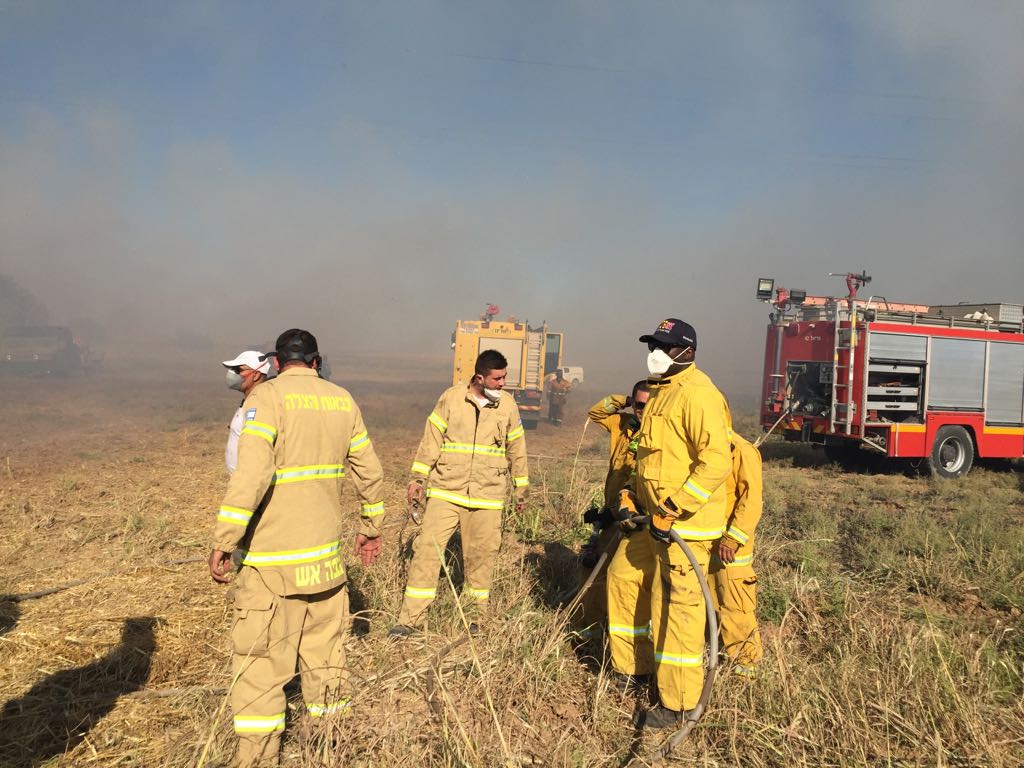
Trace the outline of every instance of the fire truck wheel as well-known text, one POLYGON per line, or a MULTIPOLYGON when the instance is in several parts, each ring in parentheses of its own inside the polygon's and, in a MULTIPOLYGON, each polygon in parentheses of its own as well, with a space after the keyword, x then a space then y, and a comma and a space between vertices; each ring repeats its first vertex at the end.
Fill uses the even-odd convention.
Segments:
POLYGON ((932 448, 928 463, 932 476, 944 478, 957 478, 966 474, 971 467, 974 459, 974 446, 970 435, 966 429, 960 426, 952 426, 948 425, 940 428, 937 432, 932 448))

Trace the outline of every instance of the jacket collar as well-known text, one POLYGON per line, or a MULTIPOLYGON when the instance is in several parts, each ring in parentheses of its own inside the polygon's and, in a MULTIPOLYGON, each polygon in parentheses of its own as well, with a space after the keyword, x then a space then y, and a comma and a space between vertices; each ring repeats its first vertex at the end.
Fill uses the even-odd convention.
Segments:
POLYGON ((685 368, 671 377, 666 377, 661 379, 649 380, 648 384, 659 387, 667 387, 684 383, 693 377, 697 371, 696 363, 692 363, 685 368))
POLYGON ((315 369, 302 366, 293 366, 278 373, 278 377, 287 376, 309 376, 318 377, 318 373, 315 369))

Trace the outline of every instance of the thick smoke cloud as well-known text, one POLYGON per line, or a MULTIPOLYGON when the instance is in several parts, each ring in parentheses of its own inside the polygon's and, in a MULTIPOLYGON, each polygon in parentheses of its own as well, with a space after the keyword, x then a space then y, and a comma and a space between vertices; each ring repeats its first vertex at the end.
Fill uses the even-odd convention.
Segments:
POLYGON ((339 11, 325 5, 318 19, 283 29, 270 62, 273 19, 194 10, 162 21, 195 56, 180 59, 143 18, 129 18, 109 57, 165 56, 117 88, 107 83, 89 45, 55 52, 61 22, 44 9, 9 11, 8 36, 28 30, 38 50, 64 60, 64 69, 37 94, 13 93, 0 126, 0 268, 47 305, 51 321, 90 326, 111 345, 131 340, 133 350, 177 343, 214 350, 271 338, 285 326, 309 326, 332 354, 375 352, 445 358, 452 323, 494 301, 506 312, 566 330, 569 363, 585 365, 599 385, 623 387, 642 373, 644 352, 635 339, 667 315, 683 316, 699 329, 701 362, 741 404, 751 404, 760 374, 765 308, 753 301, 753 280, 761 274, 815 293, 843 292, 827 272, 866 269, 876 277, 867 290, 907 302, 1024 301, 1024 225, 1019 214, 1022 172, 1021 5, 880 2, 850 5, 842 15, 813 3, 629 8, 586 3, 526 12, 521 4, 438 15, 407 6, 339 11), (191 75, 189 94, 148 79, 176 67, 191 75))

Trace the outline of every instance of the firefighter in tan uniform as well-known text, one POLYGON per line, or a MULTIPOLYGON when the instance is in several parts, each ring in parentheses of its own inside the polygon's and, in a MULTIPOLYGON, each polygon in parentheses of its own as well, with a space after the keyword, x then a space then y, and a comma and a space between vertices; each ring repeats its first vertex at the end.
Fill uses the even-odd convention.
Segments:
MULTIPOLYGON (((504 509, 510 472, 517 510, 521 511, 529 485, 524 430, 514 398, 502 391, 508 362, 498 351, 488 349, 478 356, 471 384, 453 386, 443 393, 429 417, 412 468, 413 478, 406 493, 410 503, 418 504, 427 499, 421 529, 417 536, 398 623, 388 632, 393 637, 406 637, 422 624, 427 609, 436 597, 441 557, 457 526, 461 531, 465 579, 462 595, 474 619, 482 617, 488 604, 495 561, 500 546, 502 513, 504 509)), ((478 631, 478 620, 471 623, 470 631, 478 631)))
MULTIPOLYGON (((609 432, 609 461, 604 490, 604 506, 595 523, 595 531, 584 550, 583 564, 592 566, 614 540, 617 530, 614 513, 619 507, 619 494, 631 478, 635 465, 636 445, 641 416, 649 395, 649 389, 645 381, 639 381, 634 386, 630 395, 610 394, 593 405, 588 413, 588 419, 609 432)), ((581 614, 576 622, 582 636, 590 638, 605 619, 609 618, 609 635, 622 630, 611 615, 607 592, 611 571, 610 564, 608 570, 598 576, 583 599, 581 614)), ((649 549, 644 541, 644 551, 649 549)))
POLYGON ((355 548, 364 565, 370 565, 380 552, 380 528, 383 517, 383 473, 355 402, 346 390, 318 377, 316 366, 319 361, 316 339, 308 332, 293 328, 280 336, 275 347, 280 375, 254 389, 246 401, 245 423, 240 438, 239 461, 218 514, 209 568, 215 582, 228 582, 231 552, 241 546, 245 550, 240 571, 234 581, 233 684, 229 693, 238 740, 235 766, 276 765, 286 710, 285 684, 293 677, 298 662, 307 714, 316 719, 348 708, 342 687, 346 675, 343 640, 349 623, 345 565, 342 559, 340 489, 348 465, 361 506, 361 524, 355 548))
POLYGON ((762 515, 762 463, 760 454, 754 446, 739 435, 732 434, 732 471, 726 482, 727 500, 731 510, 724 536, 719 541, 712 555, 710 570, 723 647, 734 663, 733 673, 752 679, 763 655, 760 635, 755 613, 757 580, 753 565, 755 530, 762 515))
POLYGON ((731 471, 729 414, 724 398, 705 373, 695 367, 696 334, 691 325, 672 318, 663 321, 654 332, 639 339, 649 345, 648 367, 651 374, 651 396, 644 413, 637 452, 636 495, 640 509, 652 516, 649 528, 656 566, 652 587, 651 626, 660 705, 638 717, 638 723, 652 729, 678 726, 685 712, 696 707, 702 687, 706 614, 698 579, 684 553, 670 541, 669 529, 673 529, 686 541, 706 575, 713 544, 725 533, 727 516, 726 481, 731 471))
POLYGON ((572 391, 572 384, 568 381, 564 379, 561 369, 555 371, 555 377, 551 379, 548 385, 549 410, 548 417, 548 421, 553 424, 561 426, 564 412, 569 393, 572 391))

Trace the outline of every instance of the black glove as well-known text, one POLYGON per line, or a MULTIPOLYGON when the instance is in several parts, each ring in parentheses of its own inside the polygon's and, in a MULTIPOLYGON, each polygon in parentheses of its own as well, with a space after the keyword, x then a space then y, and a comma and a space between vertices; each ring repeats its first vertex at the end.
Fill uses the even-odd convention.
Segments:
POLYGON ((609 527, 614 521, 611 510, 607 507, 590 507, 584 514, 583 519, 585 523, 598 526, 602 529, 609 527))
POLYGON ((581 550, 579 557, 579 562, 582 568, 593 569, 596 565, 599 558, 596 546, 585 545, 581 550))

